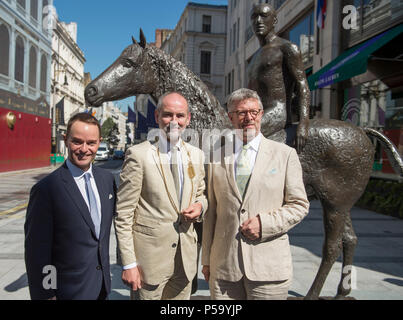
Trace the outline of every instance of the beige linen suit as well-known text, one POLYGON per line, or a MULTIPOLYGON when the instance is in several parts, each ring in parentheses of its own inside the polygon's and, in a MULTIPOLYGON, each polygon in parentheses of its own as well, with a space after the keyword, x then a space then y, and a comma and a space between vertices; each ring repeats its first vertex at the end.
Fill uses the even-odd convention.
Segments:
MULTIPOLYGON (((123 265, 129 265, 136 261, 141 268, 144 282, 151 285, 157 285, 174 271, 174 259, 176 251, 180 246, 184 270, 188 280, 192 281, 197 269, 197 236, 193 224, 182 219, 178 219, 178 215, 169 199, 163 176, 164 173, 168 190, 171 195, 176 207, 179 208, 178 200, 167 154, 161 152, 159 157, 157 150, 157 145, 146 141, 128 149, 120 177, 120 184, 117 196, 117 203, 115 223, 119 249, 123 265)), ((181 150, 184 177, 181 209, 188 208, 189 203, 200 202, 205 210, 207 209, 207 201, 204 195, 205 186, 204 179, 204 155, 201 150, 185 143, 185 150, 181 150), (191 180, 188 173, 189 160, 186 150, 188 149, 196 176, 191 180)))
POLYGON ((252 281, 280 281, 292 279, 292 265, 291 254, 287 231, 301 221, 308 212, 309 205, 303 183, 301 166, 295 150, 287 146, 262 137, 255 163, 245 195, 243 200, 240 194, 234 176, 234 154, 229 155, 218 162, 209 165, 208 180, 208 192, 209 208, 205 214, 203 226, 202 255, 202 264, 210 266, 210 277, 228 281, 239 281, 243 276, 252 281), (254 241, 247 240, 240 232, 239 228, 243 222, 260 214, 261 226, 261 238, 254 241))

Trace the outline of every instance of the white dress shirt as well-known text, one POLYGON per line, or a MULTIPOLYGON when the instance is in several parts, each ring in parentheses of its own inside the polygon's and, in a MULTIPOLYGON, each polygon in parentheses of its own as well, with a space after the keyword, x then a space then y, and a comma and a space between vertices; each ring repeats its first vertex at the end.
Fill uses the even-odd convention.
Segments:
POLYGON ((92 163, 87 171, 84 171, 76 166, 68 159, 67 158, 66 163, 66 164, 76 183, 79 189, 82 196, 88 207, 88 208, 90 212, 89 198, 88 200, 85 184, 85 179, 84 174, 89 172, 90 176, 90 180, 91 186, 94 192, 97 204, 98 212, 98 214, 101 220, 101 203, 99 194, 93 174, 92 169, 92 163))
MULTIPOLYGON (((258 135, 249 142, 249 146, 250 146, 246 153, 247 159, 249 159, 249 164, 252 172, 254 167, 256 160, 257 155, 262 137, 261 133, 258 134, 258 135)), ((241 152, 242 152, 243 142, 236 136, 235 140, 234 165, 234 177, 236 177, 237 170, 237 166, 241 152)))
MULTIPOLYGON (((184 178, 183 173, 184 175, 183 170, 182 155, 181 155, 183 147, 181 138, 180 138, 174 146, 176 146, 179 153, 177 157, 179 176, 180 198, 180 202, 181 204, 182 196, 182 190, 184 178)), ((171 145, 170 144, 164 136, 160 135, 159 138, 159 143, 158 148, 159 146, 160 153, 166 153, 168 157, 169 163, 171 163, 172 153, 171 145)))

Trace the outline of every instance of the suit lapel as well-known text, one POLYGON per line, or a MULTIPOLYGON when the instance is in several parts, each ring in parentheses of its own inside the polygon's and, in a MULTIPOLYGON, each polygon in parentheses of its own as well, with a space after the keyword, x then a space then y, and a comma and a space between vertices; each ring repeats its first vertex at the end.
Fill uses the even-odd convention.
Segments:
POLYGON ((85 221, 90 228, 95 238, 96 238, 95 227, 92 220, 88 207, 72 175, 67 167, 65 162, 62 167, 61 174, 62 180, 67 193, 70 197, 85 221))
POLYGON ((237 185, 236 182, 234 170, 235 158, 235 154, 232 152, 231 154, 225 157, 224 158, 224 163, 228 181, 233 190, 234 193, 240 202, 242 202, 242 197, 240 193, 237 185))
POLYGON ((183 169, 183 180, 182 193, 181 210, 186 209, 189 205, 189 200, 192 196, 191 192, 193 181, 193 179, 190 179, 188 172, 189 164, 189 160, 187 154, 187 148, 182 146, 181 151, 181 157, 183 169))
POLYGON ((262 138, 258 151, 254 167, 248 184, 245 193, 244 201, 247 201, 248 198, 253 191, 253 186, 257 185, 258 180, 261 179, 261 175, 264 171, 267 166, 271 161, 272 151, 269 145, 269 140, 263 137, 262 138))

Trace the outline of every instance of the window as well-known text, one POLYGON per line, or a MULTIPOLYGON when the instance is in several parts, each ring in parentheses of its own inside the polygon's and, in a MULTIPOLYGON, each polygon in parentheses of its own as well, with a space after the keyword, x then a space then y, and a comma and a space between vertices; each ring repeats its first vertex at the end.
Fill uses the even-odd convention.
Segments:
POLYGON ((47 59, 45 55, 43 53, 41 60, 41 66, 40 85, 40 90, 44 92, 48 91, 47 90, 47 59))
POLYGON ((21 37, 19 35, 16 40, 15 49, 15 80, 22 82, 24 82, 24 43, 21 37))
POLYGON ((37 66, 37 55, 35 47, 32 46, 30 50, 29 57, 29 85, 34 88, 36 88, 36 84, 37 66))
POLYGON ((312 11, 306 16, 290 30, 282 36, 289 39, 290 41, 298 46, 301 52, 302 57, 305 67, 313 63, 314 45, 314 18, 313 11, 312 11))
POLYGON ((24 0, 17 0, 17 2, 24 10, 26 7, 26 1, 24 0))
POLYGON ((239 33, 240 27, 240 19, 238 16, 237 25, 237 42, 236 47, 239 48, 239 44, 240 32, 239 33))
POLYGON ((38 20, 38 0, 31 0, 31 16, 36 20, 38 20))
POLYGON ((227 82, 226 86, 227 90, 227 94, 228 96, 231 92, 231 73, 229 73, 227 77, 227 82))
POLYGON ((228 45, 228 50, 229 56, 231 56, 232 50, 231 51, 232 45, 232 40, 233 32, 231 27, 230 31, 230 35, 228 45))
POLYGON ((203 15, 203 21, 202 32, 207 33, 211 33, 211 16, 203 15))
POLYGON ((201 74, 210 74, 211 72, 211 52, 209 51, 201 51, 201 74))
POLYGON ((233 26, 233 27, 232 31, 233 29, 232 42, 232 52, 234 52, 236 47, 236 38, 237 24, 236 22, 233 26))
POLYGON ((7 27, 3 24, 4 25, 0 25, 0 43, 2 44, 0 47, 0 73, 5 75, 9 75, 9 44, 10 42, 9 35, 7 27))

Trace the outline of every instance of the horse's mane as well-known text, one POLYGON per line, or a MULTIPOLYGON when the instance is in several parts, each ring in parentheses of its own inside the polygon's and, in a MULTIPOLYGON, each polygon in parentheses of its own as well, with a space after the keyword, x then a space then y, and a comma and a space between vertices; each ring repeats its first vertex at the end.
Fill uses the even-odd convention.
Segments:
POLYGON ((156 99, 166 92, 171 91, 176 91, 181 93, 188 100, 190 109, 192 114, 192 119, 190 127, 199 130, 210 128, 219 128, 228 127, 229 123, 225 111, 221 106, 217 98, 211 93, 206 85, 184 64, 163 51, 153 46, 147 46, 145 52, 151 60, 151 67, 158 78, 158 86, 153 94, 156 99))

